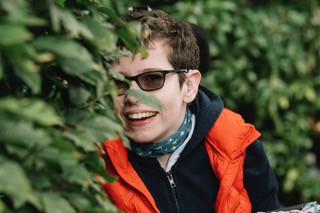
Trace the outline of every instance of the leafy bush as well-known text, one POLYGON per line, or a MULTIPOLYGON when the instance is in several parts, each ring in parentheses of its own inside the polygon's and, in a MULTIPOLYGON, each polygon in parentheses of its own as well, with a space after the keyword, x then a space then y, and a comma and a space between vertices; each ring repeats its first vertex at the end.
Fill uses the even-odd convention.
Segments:
MULTIPOLYGON (((46 212, 50 213, 63 212, 118 212, 106 197, 99 185, 103 180, 114 181, 105 171, 103 160, 99 156, 100 143, 108 138, 124 135, 120 121, 113 112, 112 97, 117 96, 114 84, 108 80, 106 69, 110 69, 110 62, 120 54, 115 45, 119 36, 134 51, 141 47, 136 43, 135 36, 140 36, 139 25, 128 25, 121 22, 115 12, 106 1, 74 0, 2 0, 0 4, 0 126, 0 212, 46 212), (115 29, 109 22, 118 22, 121 28, 115 29)), ((132 95, 139 95, 134 91, 132 95)))

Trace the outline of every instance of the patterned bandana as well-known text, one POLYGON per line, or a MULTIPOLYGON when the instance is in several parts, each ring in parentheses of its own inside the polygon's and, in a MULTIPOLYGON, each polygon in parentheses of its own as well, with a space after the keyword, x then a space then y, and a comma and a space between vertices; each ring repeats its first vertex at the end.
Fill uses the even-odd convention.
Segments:
POLYGON ((177 131, 176 133, 171 136, 171 137, 164 141, 159 143, 138 143, 131 140, 131 143, 132 151, 136 154, 142 157, 150 157, 154 158, 159 157, 165 154, 173 153, 176 149, 178 149, 185 140, 187 137, 190 130, 191 124, 191 119, 192 115, 189 109, 187 108, 186 114, 183 122, 181 126, 177 131))

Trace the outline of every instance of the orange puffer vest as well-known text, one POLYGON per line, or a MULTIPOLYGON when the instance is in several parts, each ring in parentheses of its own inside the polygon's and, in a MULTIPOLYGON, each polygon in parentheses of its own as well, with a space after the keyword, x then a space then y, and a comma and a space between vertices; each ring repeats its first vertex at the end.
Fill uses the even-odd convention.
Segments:
MULTIPOLYGON (((216 176, 220 182, 220 186, 216 202, 214 206, 215 212, 221 213, 236 212, 242 213, 251 212, 251 204, 243 183, 243 166, 247 147, 260 136, 260 133, 255 129, 253 125, 245 123, 241 116, 224 108, 219 117, 212 128, 207 134, 204 141, 211 164, 216 176)), ((154 199, 128 160, 128 155, 127 150, 123 145, 121 139, 109 140, 102 144, 106 154, 102 155, 106 163, 106 169, 112 175, 120 177, 115 182, 101 184, 104 190, 114 204, 120 209, 127 212, 141 213, 158 212, 154 199)))

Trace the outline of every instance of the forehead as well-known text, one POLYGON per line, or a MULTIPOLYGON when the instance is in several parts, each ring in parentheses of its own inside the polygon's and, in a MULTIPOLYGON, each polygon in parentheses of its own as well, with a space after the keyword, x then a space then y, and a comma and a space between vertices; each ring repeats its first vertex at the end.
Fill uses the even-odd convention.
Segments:
POLYGON ((138 52, 133 58, 130 56, 121 56, 118 60, 113 63, 113 67, 119 72, 123 74, 131 76, 131 75, 135 75, 144 72, 154 70, 166 70, 171 69, 173 68, 171 64, 169 62, 167 58, 167 54, 166 49, 161 41, 156 41, 148 45, 147 51, 148 55, 146 58, 142 58, 142 54, 138 52))

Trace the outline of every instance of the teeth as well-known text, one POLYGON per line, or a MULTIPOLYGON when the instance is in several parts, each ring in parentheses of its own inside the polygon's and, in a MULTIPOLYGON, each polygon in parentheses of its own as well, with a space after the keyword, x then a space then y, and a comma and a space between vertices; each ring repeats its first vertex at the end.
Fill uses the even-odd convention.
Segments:
POLYGON ((142 112, 144 113, 129 114, 128 113, 128 118, 131 119, 138 119, 147 118, 155 115, 157 113, 153 112, 142 112))

